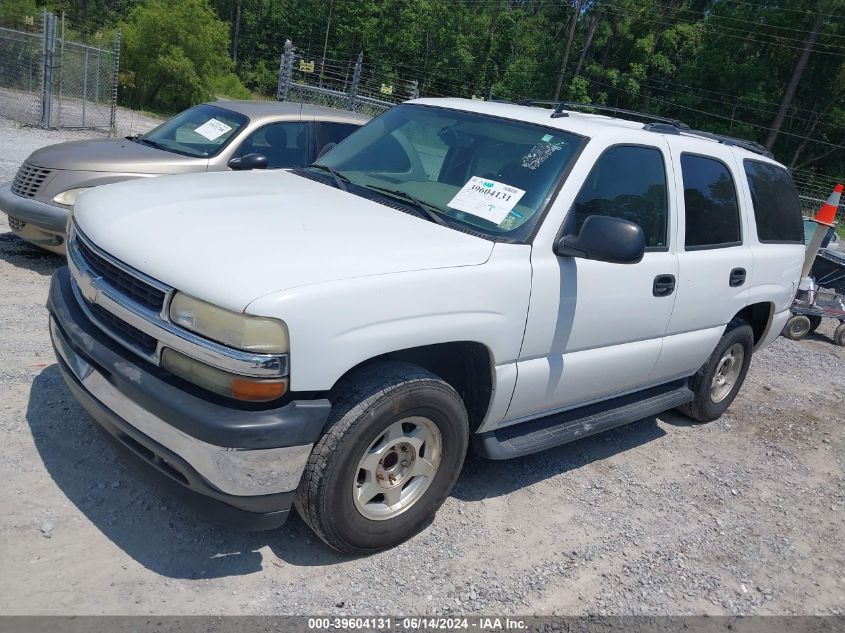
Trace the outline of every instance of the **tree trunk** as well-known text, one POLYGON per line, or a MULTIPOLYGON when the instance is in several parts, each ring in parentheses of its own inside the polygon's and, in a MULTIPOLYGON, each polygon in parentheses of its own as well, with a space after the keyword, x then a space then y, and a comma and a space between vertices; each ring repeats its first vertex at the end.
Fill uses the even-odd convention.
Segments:
POLYGON ((554 101, 560 100, 559 99, 568 60, 573 42, 581 5, 581 0, 576 0, 575 10, 569 32, 568 36, 567 43, 558 78, 554 95, 554 101))
POLYGON ((232 46, 232 59, 235 66, 237 65, 238 57, 238 47, 241 17, 241 10, 242 0, 236 0, 235 17, 233 29, 232 46))
POLYGON ((771 125, 771 130, 766 140, 765 145, 770 151, 775 143, 786 116, 788 110, 793 100, 802 75, 806 67, 813 48, 818 38, 823 22, 823 17, 820 13, 815 19, 808 37, 804 44, 802 52, 797 62, 778 111, 771 125))
POLYGON ((587 35, 586 40, 577 64, 574 74, 575 77, 579 76, 581 70, 586 59, 587 54, 592 42, 598 24, 599 14, 599 10, 594 8, 594 12, 591 18, 587 35))

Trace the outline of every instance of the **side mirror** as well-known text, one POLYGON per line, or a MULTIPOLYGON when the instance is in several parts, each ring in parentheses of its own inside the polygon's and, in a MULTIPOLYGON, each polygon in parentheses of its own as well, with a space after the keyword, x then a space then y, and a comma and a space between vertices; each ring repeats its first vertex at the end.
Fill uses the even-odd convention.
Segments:
POLYGON ((556 255, 582 258, 621 264, 633 264, 641 261, 645 251, 645 236, 641 227, 630 221, 612 217, 594 215, 586 218, 578 235, 568 235, 561 238, 555 246, 554 251, 556 255))
POLYGON ((322 148, 319 152, 317 156, 317 160, 323 156, 337 145, 338 144, 334 142, 330 142, 325 145, 322 148))
POLYGON ((233 158, 228 162, 229 169, 238 170, 265 169, 268 167, 268 161, 267 157, 259 153, 250 153, 239 157, 233 158))

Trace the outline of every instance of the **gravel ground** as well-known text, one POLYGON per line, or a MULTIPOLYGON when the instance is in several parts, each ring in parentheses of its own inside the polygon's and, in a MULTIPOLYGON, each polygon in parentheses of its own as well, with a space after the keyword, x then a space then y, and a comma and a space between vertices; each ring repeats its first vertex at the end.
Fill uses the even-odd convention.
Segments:
MULTIPOLYGON (((457 486, 431 526, 409 543, 373 557, 354 559, 331 552, 296 517, 276 532, 246 534, 217 527, 160 493, 126 465, 100 435, 63 384, 50 349, 44 305, 50 274, 63 260, 17 241, 0 215, 0 443, 0 597, 1 614, 353 614, 516 613, 531 614, 845 614, 845 403, 845 350, 831 344, 832 324, 827 321, 815 336, 798 343, 781 338, 755 357, 746 385, 728 413, 715 423, 698 426, 671 412, 537 455, 504 463, 469 458, 457 486)), ((37 146, 94 135, 24 129, 0 118, 0 181, 10 179, 20 162, 37 146)), ((121 111, 122 126, 130 115, 121 111)))

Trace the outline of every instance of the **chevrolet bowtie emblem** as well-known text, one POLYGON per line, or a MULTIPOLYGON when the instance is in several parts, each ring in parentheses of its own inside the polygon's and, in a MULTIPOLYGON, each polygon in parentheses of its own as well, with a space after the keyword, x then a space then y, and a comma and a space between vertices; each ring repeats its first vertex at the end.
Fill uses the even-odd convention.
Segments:
POLYGON ((85 299, 92 304, 96 303, 99 292, 99 290, 95 284, 95 280, 91 277, 87 275, 81 275, 77 282, 80 292, 85 299))

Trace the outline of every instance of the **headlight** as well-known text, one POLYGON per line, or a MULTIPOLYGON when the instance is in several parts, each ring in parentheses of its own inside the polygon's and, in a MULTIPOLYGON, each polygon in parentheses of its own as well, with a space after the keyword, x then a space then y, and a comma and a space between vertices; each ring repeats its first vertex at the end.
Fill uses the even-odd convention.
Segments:
POLYGON ((176 293, 171 301, 170 316, 172 322, 203 336, 228 346, 255 353, 270 353, 277 354, 289 352, 289 338, 286 323, 276 319, 252 316, 229 311, 181 293, 176 293))
POLYGON ((69 206, 73 206, 80 193, 92 187, 83 187, 81 188, 76 188, 65 191, 58 194, 52 198, 52 201, 58 204, 69 206))
POLYGON ((276 399, 284 395, 287 389, 287 383, 286 379, 263 380, 246 378, 215 368, 166 347, 162 352, 161 361, 161 366, 172 373, 198 386, 221 395, 245 401, 262 402, 276 399))

